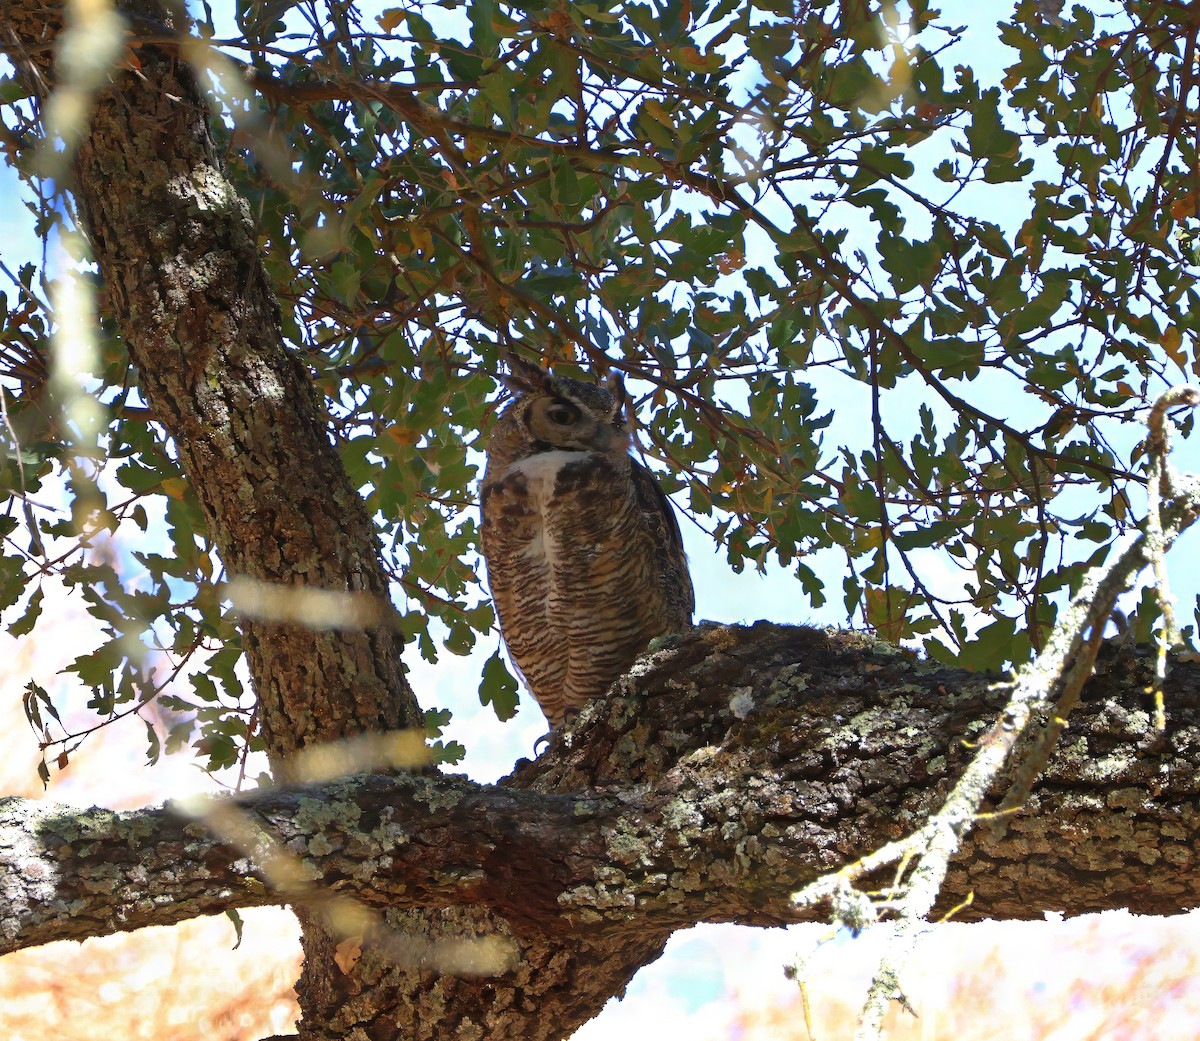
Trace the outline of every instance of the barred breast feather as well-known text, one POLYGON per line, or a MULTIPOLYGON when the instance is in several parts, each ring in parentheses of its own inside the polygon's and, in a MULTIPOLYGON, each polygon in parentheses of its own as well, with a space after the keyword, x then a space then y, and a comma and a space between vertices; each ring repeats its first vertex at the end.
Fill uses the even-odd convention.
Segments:
POLYGON ((627 454, 628 434, 620 401, 604 389, 562 378, 530 388, 502 416, 493 435, 482 491, 482 549, 503 638, 513 661, 553 727, 621 676, 654 637, 690 627, 695 602, 679 529, 672 506, 648 470, 627 454), (580 413, 560 435, 556 427, 530 419, 531 390, 548 395, 565 419, 580 413))

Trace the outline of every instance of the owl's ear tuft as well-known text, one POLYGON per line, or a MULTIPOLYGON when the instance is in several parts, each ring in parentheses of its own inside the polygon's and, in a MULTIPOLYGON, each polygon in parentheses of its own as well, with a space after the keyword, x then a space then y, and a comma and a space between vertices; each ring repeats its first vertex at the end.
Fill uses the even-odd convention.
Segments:
POLYGON ((616 412, 623 412, 628 400, 623 380, 619 373, 611 371, 605 376, 604 386, 613 398, 616 412))
POLYGON ((501 357, 508 370, 507 374, 500 374, 497 379, 513 394, 525 394, 537 392, 553 393, 553 376, 539 366, 506 351, 501 357))

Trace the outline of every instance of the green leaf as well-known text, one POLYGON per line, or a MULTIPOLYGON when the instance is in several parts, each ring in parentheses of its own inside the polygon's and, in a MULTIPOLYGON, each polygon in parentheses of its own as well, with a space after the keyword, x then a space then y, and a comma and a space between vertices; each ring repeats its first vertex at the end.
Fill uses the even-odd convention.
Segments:
POLYGON ((17 637, 28 635, 33 629, 41 613, 44 594, 43 588, 40 584, 30 596, 24 613, 7 627, 10 636, 17 637))
POLYGON ((497 0, 470 0, 468 11, 471 27, 471 40, 476 50, 483 56, 492 57, 497 53, 499 37, 493 24, 498 14, 497 0))
POLYGON ((239 948, 243 938, 244 921, 236 908, 229 908, 224 913, 234 927, 235 933, 235 943, 230 950, 235 950, 239 948))
POLYGON ((479 691, 480 705, 490 705, 500 721, 511 719, 516 713, 519 699, 517 681, 510 673, 500 653, 496 651, 484 663, 479 691))
POLYGON ((146 760, 151 765, 156 764, 159 760, 162 749, 160 740, 154 725, 148 720, 144 720, 146 732, 147 744, 146 760))
POLYGON ((15 556, 0 556, 0 612, 12 606, 19 600, 25 589, 26 583, 24 572, 24 562, 22 558, 15 556))
POLYGON ((354 264, 347 260, 338 260, 332 267, 330 271, 330 279, 332 291, 337 299, 346 304, 353 305, 358 297, 361 283, 361 272, 354 264))

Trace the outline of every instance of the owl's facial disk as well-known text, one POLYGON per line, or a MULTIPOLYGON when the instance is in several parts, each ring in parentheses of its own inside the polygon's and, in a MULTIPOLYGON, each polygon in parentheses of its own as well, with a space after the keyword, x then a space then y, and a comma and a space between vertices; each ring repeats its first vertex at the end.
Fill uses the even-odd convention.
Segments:
POLYGON ((564 397, 556 395, 536 398, 529 405, 524 418, 533 439, 554 449, 607 452, 626 425, 617 408, 608 416, 599 416, 564 397))

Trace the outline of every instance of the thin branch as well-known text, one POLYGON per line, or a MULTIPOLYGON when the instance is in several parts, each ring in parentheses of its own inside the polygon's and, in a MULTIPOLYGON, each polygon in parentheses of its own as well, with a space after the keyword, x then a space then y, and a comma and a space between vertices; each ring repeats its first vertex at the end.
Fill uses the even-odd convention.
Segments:
MULTIPOLYGON (((1022 804, 1039 771, 1048 760, 1085 681, 1091 673, 1104 626, 1119 595, 1129 587, 1138 573, 1156 557, 1150 530, 1138 533, 1110 564, 1091 573, 1059 619, 1037 659, 1016 672, 1008 704, 939 811, 924 828, 888 848, 889 860, 874 859, 874 865, 911 859, 915 865, 888 900, 901 922, 883 957, 869 993, 856 1041, 874 1041, 879 1037, 883 1010, 898 993, 895 981, 906 951, 935 903, 952 859, 980 817, 980 810, 1013 753, 1038 720, 1047 719, 1047 727, 1028 751, 985 840, 998 841, 1012 812, 1022 804), (1052 698, 1057 698, 1054 715, 1050 716, 1052 698)), ((1174 500, 1160 515, 1159 539, 1163 551, 1200 515, 1200 479, 1173 481, 1174 500)), ((1200 388, 1185 385, 1162 394, 1152 411, 1149 450, 1161 460, 1167 444, 1164 410, 1175 404, 1200 404, 1200 388)), ((849 868, 816 881, 794 896, 801 906, 828 899, 851 877, 849 868)), ((861 875, 863 868, 852 864, 854 875, 861 875)))

